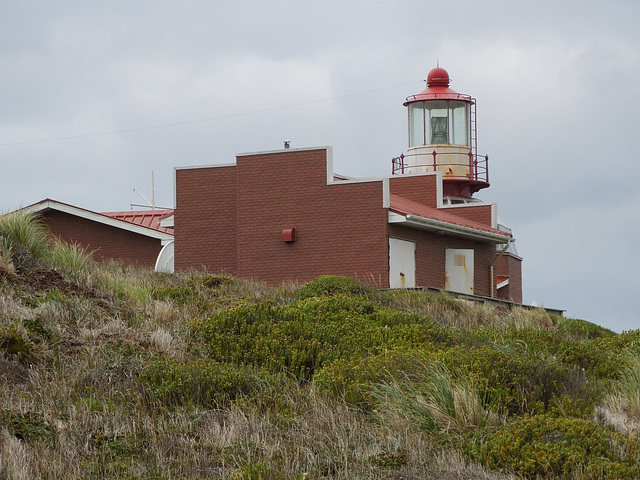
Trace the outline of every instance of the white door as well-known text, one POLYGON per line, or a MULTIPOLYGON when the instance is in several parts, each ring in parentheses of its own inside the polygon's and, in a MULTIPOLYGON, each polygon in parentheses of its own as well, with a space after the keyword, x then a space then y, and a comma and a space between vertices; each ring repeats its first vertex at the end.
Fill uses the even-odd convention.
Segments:
POLYGON ((474 249, 446 249, 445 270, 445 289, 456 292, 468 294, 474 294, 474 249))
POLYGON ((415 258, 416 244, 414 242, 392 238, 389 238, 389 284, 390 288, 413 288, 416 286, 415 281, 415 258))

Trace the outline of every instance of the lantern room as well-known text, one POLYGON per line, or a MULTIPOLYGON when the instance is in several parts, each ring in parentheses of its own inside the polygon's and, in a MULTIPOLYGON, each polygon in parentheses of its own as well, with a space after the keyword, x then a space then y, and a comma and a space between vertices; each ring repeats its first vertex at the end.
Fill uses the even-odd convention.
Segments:
POLYGON ((467 95, 460 94, 449 88, 450 79, 446 69, 438 67, 430 71, 427 78, 427 89, 418 94, 407 97, 404 105, 408 107, 409 143, 407 154, 394 160, 393 174, 404 173, 412 174, 439 171, 443 173, 443 187, 445 195, 469 198, 480 189, 488 187, 487 157, 478 157, 476 150, 476 120, 475 99, 467 95))

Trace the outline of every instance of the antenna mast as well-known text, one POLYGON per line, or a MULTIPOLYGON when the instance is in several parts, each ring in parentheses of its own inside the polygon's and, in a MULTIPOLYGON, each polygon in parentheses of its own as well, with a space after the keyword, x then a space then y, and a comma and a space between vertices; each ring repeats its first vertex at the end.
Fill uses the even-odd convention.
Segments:
POLYGON ((146 205, 131 204, 131 207, 138 206, 146 206, 151 207, 152 211, 156 209, 155 198, 155 190, 154 171, 151 171, 152 186, 151 184, 152 193, 151 195, 152 197, 151 202, 134 186, 133 191, 139 195, 146 203, 146 205))

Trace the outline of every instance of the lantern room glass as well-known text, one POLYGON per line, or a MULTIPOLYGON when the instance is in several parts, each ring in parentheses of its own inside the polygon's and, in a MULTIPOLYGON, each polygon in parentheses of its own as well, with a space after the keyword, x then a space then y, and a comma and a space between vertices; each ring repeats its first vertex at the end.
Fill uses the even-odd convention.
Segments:
POLYGON ((432 100, 434 101, 416 102, 409 104, 409 146, 434 145, 443 144, 469 146, 469 103, 455 100, 432 100))

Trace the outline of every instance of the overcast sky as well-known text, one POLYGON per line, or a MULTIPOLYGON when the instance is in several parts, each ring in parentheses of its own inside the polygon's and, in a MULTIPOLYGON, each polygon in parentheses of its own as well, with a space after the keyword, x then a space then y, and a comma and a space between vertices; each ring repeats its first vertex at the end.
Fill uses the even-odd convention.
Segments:
POLYGON ((119 1, 55 1, 3 0, 0 4, 0 209, 5 212, 49 198, 98 211, 126 210, 143 199, 132 190, 135 186, 151 201, 151 172, 155 172, 155 201, 158 206, 173 207, 173 169, 177 166, 232 163, 236 153, 280 149, 285 139, 294 147, 333 145, 335 171, 352 176, 388 175, 391 158, 407 150, 407 119, 404 99, 423 90, 427 72, 438 63, 450 73, 453 89, 477 98, 479 153, 488 154, 491 186, 475 196, 498 203, 499 216, 512 227, 523 262, 524 301, 567 310, 567 316, 585 319, 617 331, 640 328, 640 134, 640 4, 637 0, 581 1, 358 1, 119 1))

